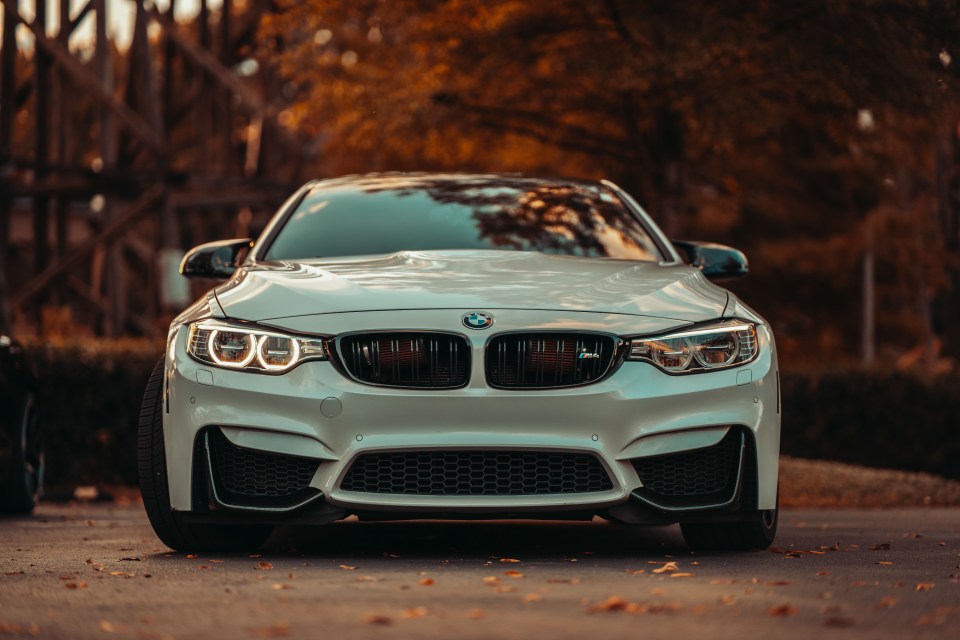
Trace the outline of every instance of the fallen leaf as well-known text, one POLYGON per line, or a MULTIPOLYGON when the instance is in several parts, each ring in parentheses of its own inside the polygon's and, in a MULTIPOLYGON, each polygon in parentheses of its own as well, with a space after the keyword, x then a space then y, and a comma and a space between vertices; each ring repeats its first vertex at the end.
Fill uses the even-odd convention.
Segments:
POLYGON ((883 597, 880 601, 879 606, 883 608, 891 608, 899 603, 899 599, 895 597, 886 596, 888 597, 883 597))
POLYGON ((496 585, 500 583, 500 578, 496 576, 487 576, 482 579, 483 582, 489 586, 496 585))
POLYGON ((418 581, 418 584, 422 586, 430 586, 434 585, 434 579, 430 578, 423 578, 418 581))
POLYGON ((601 602, 592 606, 588 609, 588 613, 607 612, 621 611, 626 609, 629 603, 629 602, 618 596, 612 595, 602 602, 601 602))
POLYGON ((277 590, 289 590, 293 588, 293 587, 287 584, 281 583, 275 583, 273 584, 272 585, 272 589, 277 590))
POLYGON ((195 559, 199 556, 192 554, 187 554, 186 557, 188 559, 195 559))
POLYGON ((499 562, 504 563, 519 563, 520 561, 519 559, 509 558, 501 558, 500 557, 499 562))
POLYGON ((428 610, 424 607, 417 607, 413 608, 405 609, 401 611, 401 616, 406 619, 413 619, 423 617, 428 615, 428 610))
POLYGON ((662 566, 652 570, 652 573, 656 574, 660 574, 668 572, 674 572, 678 570, 676 562, 667 562, 662 566))
POLYGON ((670 578, 674 578, 695 577, 696 574, 687 572, 677 572, 679 573, 674 573, 670 574, 670 578))
POLYGON ((355 570, 358 568, 355 566, 351 566, 343 564, 342 564, 338 566, 340 567, 338 568, 345 570, 355 570))
POLYGON ((102 619, 99 623, 99 629, 106 633, 112 633, 116 631, 116 628, 114 624, 110 622, 102 619))
POLYGON ((471 619, 478 620, 486 617, 486 611, 482 609, 471 609, 467 612, 467 616, 471 619))
POLYGON ((523 573, 515 570, 509 570, 504 572, 504 575, 516 579, 520 579, 525 577, 523 573))
POLYGON ((935 587, 935 583, 918 583, 915 587, 915 591, 927 591, 931 590, 935 587))
POLYGON ((798 612, 797 608, 788 604, 783 604, 768 608, 768 615, 775 617, 787 617, 796 615, 798 612))
POLYGON ((516 591, 516 587, 507 585, 496 586, 495 590, 499 593, 508 593, 516 591))
POLYGON ((364 622, 367 624, 384 626, 388 626, 392 624, 393 620, 389 617, 385 615, 381 614, 367 614, 364 618, 364 622))
POLYGON ((523 598, 523 603, 530 603, 539 602, 543 599, 541 595, 536 593, 526 594, 523 598))
POLYGON ((883 565, 894 565, 894 562, 890 561, 879 561, 874 564, 883 565))
POLYGON ((645 573, 645 569, 632 570, 628 569, 627 568, 626 573, 633 575, 637 575, 645 573))
POLYGON ((786 553, 783 557, 786 559, 797 559, 802 558, 802 554, 798 552, 788 552, 790 553, 786 553))
POLYGON ((65 587, 69 589, 85 589, 89 587, 86 581, 81 581, 77 583, 71 582, 65 583, 65 587))
POLYGON ((735 581, 731 579, 714 579, 710 581, 710 585, 725 585, 734 584, 735 581))
POLYGON ((371 576, 362 575, 362 576, 357 576, 356 581, 361 582, 379 582, 379 579, 371 576))
POLYGON ((274 568, 273 567, 272 563, 268 562, 259 562, 255 569, 260 570, 271 570, 274 568))
POLYGON ((722 595, 718 597, 718 602, 723 605, 730 606, 734 605, 737 601, 736 597, 732 595, 722 595))

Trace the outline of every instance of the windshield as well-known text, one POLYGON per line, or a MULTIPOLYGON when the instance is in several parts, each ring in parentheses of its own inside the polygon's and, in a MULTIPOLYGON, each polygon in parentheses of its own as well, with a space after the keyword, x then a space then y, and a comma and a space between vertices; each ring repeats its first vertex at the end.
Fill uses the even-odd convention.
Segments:
POLYGON ((308 192, 274 237, 263 257, 268 260, 292 260, 430 250, 479 249, 541 252, 551 254, 651 261, 662 259, 656 243, 616 195, 600 185, 493 176, 469 177, 421 177, 397 176, 336 181, 308 192))

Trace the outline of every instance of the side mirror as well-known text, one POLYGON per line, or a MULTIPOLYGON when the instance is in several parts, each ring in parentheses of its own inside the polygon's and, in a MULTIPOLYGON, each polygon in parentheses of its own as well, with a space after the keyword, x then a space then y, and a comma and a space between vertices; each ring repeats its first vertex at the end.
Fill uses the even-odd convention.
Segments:
POLYGON ((673 245, 686 255, 691 266, 700 269, 704 276, 711 280, 724 280, 737 278, 746 275, 749 271, 749 265, 746 256, 740 251, 724 245, 717 244, 674 240, 673 245))
POLYGON ((213 242, 201 245, 190 250, 185 256, 180 265, 179 271, 183 276, 191 278, 196 277, 222 279, 229 278, 235 272, 238 258, 243 251, 252 247, 253 241, 249 238, 213 242))

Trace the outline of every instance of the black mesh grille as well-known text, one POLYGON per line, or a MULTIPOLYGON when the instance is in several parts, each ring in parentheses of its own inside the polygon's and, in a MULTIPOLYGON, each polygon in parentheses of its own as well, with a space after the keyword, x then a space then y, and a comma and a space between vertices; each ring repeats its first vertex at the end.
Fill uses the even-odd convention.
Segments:
POLYGON ((700 499, 717 496, 732 496, 740 470, 741 447, 744 440, 741 428, 731 428, 721 441, 713 446, 693 451, 648 458, 635 459, 631 461, 643 484, 643 492, 667 498, 691 498, 700 499))
POLYGON ((540 389, 576 386, 595 382, 603 378, 610 370, 616 354, 617 340, 611 336, 580 333, 512 333, 496 336, 491 340, 487 349, 486 371, 488 383, 493 387, 540 389))
POLYGON ((352 464, 341 484, 342 490, 371 493, 427 495, 529 495, 583 493, 612 490, 612 482, 598 458, 591 454, 571 453, 479 451, 427 452, 361 454, 352 464))
POLYGON ((319 461, 245 449, 232 444, 222 433, 219 428, 211 428, 206 433, 215 484, 218 496, 230 504, 254 505, 267 504, 280 506, 297 498, 310 491, 309 485, 319 465, 319 461))
POLYGON ((343 364, 349 374, 358 381, 375 385, 422 388, 457 388, 467 384, 469 369, 469 345, 464 337, 452 334, 407 332, 409 333, 386 333, 351 335, 343 337, 338 344, 343 364))

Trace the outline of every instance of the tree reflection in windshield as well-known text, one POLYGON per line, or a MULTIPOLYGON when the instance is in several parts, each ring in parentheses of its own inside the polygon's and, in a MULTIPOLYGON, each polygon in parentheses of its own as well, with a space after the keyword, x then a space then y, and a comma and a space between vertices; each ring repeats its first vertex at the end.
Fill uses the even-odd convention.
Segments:
POLYGON ((274 240, 267 253, 268 259, 294 259, 392 253, 405 250, 484 249, 543 252, 553 254, 655 261, 659 255, 655 244, 637 219, 624 206, 617 196, 597 183, 537 179, 514 176, 486 175, 481 176, 385 174, 327 181, 309 193, 274 240))

